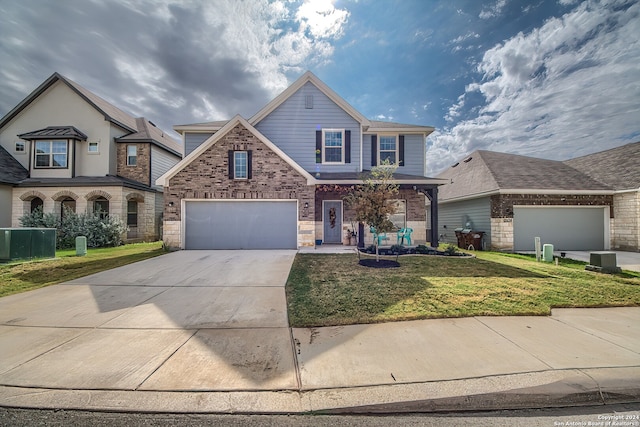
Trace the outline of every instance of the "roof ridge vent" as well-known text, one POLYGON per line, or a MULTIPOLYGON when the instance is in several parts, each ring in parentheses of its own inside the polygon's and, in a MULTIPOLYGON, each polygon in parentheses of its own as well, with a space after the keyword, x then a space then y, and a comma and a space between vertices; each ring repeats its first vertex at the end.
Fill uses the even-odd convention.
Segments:
POLYGON ((468 159, 463 160, 464 163, 467 163, 471 161, 473 157, 469 156, 471 157, 466 158, 468 159))

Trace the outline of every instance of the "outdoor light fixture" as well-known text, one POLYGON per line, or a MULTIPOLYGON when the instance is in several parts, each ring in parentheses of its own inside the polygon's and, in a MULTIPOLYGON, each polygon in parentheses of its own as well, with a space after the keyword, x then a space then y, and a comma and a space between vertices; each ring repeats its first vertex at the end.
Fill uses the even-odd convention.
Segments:
POLYGON ((305 202, 304 207, 306 209, 308 209, 309 205, 309 203, 307 202, 305 202))
POLYGON ((174 203, 173 202, 169 202, 168 205, 169 207, 173 207, 174 203))

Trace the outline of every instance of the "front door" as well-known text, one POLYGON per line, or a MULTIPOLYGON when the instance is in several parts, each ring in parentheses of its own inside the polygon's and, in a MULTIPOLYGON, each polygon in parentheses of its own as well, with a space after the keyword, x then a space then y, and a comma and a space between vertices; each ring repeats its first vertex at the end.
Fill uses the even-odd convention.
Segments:
POLYGON ((323 201, 323 210, 324 238, 323 236, 324 243, 342 243, 342 201, 323 201))

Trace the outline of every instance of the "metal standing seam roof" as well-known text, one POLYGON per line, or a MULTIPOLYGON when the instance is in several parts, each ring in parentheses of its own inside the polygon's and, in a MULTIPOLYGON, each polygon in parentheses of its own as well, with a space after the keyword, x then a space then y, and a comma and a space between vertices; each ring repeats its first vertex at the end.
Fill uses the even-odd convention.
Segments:
POLYGON ((87 137, 83 132, 72 126, 51 126, 46 128, 22 134, 18 135, 19 138, 26 140, 38 140, 56 138, 62 138, 73 139, 83 141, 87 139, 87 137))
POLYGON ((448 179, 452 183, 440 187, 440 200, 442 201, 506 190, 537 190, 541 192, 545 190, 574 192, 597 191, 612 191, 611 187, 560 161, 549 160, 519 155, 481 150, 475 151, 441 173, 436 177, 448 179))

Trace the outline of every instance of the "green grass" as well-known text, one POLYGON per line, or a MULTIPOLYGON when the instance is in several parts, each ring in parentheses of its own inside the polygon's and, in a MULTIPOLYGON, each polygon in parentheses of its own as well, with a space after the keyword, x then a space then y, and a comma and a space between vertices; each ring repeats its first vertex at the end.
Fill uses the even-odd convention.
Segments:
POLYGON ((150 258, 163 254, 162 242, 154 242, 125 245, 113 248, 88 249, 86 256, 80 257, 76 256, 75 250, 69 250, 57 251, 55 259, 0 264, 0 297, 5 296, 71 280, 91 274, 150 258))
POLYGON ((294 327, 308 327, 383 322, 418 319, 491 315, 549 315, 552 307, 599 307, 640 305, 640 273, 625 272, 616 276, 584 271, 584 263, 562 259, 559 266, 537 262, 531 257, 479 251, 476 258, 425 256, 404 256, 399 258, 400 268, 377 269, 360 266, 356 255, 297 254, 286 287, 290 324, 294 327))

